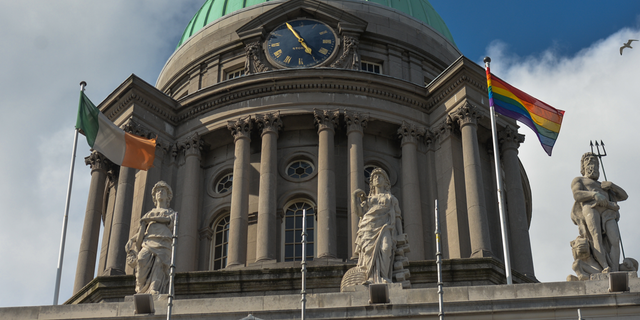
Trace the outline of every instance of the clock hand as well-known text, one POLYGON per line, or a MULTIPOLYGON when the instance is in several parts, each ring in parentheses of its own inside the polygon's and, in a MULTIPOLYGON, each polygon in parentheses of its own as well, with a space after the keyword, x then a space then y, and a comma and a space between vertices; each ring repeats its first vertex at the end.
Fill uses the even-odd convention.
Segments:
POLYGON ((286 23, 287 28, 289 29, 298 40, 305 49, 305 52, 309 54, 313 53, 312 52, 312 49, 305 43, 303 38, 297 33, 289 23, 286 23))

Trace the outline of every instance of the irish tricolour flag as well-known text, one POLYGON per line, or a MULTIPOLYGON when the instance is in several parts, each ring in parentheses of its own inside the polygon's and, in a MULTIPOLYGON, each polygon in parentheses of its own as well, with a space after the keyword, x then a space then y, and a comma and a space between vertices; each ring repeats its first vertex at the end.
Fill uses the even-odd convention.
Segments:
POLYGON ((96 108, 86 95, 81 90, 76 127, 84 133, 90 147, 104 155, 115 164, 123 166, 142 170, 146 170, 152 166, 155 155, 156 139, 146 139, 126 132, 118 127, 96 108))

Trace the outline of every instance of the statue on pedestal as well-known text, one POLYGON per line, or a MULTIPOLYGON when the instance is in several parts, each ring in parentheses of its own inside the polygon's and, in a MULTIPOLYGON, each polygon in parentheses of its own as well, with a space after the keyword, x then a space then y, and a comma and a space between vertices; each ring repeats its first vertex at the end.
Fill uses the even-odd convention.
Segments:
POLYGON ((577 276, 569 275, 568 280, 588 280, 591 274, 621 271, 637 271, 637 263, 633 258, 628 258, 620 265, 620 233, 618 227, 618 221, 620 217, 617 201, 625 201, 629 197, 624 190, 610 181, 599 182, 599 167, 598 156, 591 152, 583 154, 581 161, 581 176, 573 179, 571 186, 575 202, 571 214, 571 220, 579 227, 579 236, 571 242, 574 259, 573 268, 577 276))
POLYGON ((160 181, 152 188, 152 198, 156 207, 145 214, 140 221, 140 225, 136 234, 127 243, 125 249, 127 253, 127 263, 135 270, 136 282, 136 293, 163 294, 169 293, 169 274, 173 228, 176 212, 168 207, 173 195, 171 187, 165 181, 160 181))
POLYGON ((360 217, 354 251, 358 257, 358 265, 347 272, 343 278, 342 288, 352 285, 364 285, 384 283, 392 283, 394 275, 399 282, 405 282, 408 276, 408 271, 402 268, 408 264, 408 260, 403 256, 408 250, 407 236, 403 232, 401 212, 398 199, 390 193, 391 186, 390 181, 386 172, 379 168, 375 168, 371 174, 370 179, 370 191, 368 197, 362 189, 355 190, 352 195, 356 210, 356 214, 360 217))

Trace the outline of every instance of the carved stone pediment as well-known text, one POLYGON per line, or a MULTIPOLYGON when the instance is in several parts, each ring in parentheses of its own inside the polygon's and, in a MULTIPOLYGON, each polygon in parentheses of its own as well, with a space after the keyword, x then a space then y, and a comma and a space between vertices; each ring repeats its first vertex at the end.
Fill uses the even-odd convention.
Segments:
POLYGON ((239 28, 236 32, 245 45, 259 39, 263 40, 267 32, 281 24, 289 20, 301 17, 308 17, 320 20, 337 29, 341 34, 345 32, 356 33, 361 33, 366 30, 367 22, 354 15, 328 4, 314 0, 292 0, 285 3, 258 16, 248 23, 239 28))

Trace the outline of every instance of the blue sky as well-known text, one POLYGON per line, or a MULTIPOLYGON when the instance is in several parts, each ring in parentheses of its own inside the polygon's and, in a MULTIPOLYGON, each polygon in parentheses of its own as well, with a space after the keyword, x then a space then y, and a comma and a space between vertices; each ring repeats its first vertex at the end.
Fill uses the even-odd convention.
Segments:
MULTIPOLYGON (((132 73, 153 84, 187 24, 204 0, 120 0, 100 1, 46 0, 18 1, 0 0, 0 91, 2 151, 0 158, 0 217, 4 229, 0 236, 0 307, 52 304, 53 293, 79 86, 81 80, 88 81, 87 94, 96 105, 132 73)), ((536 274, 541 282, 562 281, 571 273, 571 254, 568 242, 577 236, 577 228, 570 222, 569 213, 573 202, 569 186, 572 179, 579 174, 578 164, 581 154, 587 151, 589 139, 605 140, 610 155, 604 159, 608 178, 627 190, 631 198, 621 204, 621 231, 628 257, 640 258, 640 233, 635 231, 640 219, 634 208, 639 207, 640 188, 636 161, 640 158, 637 131, 628 129, 637 127, 637 76, 640 69, 640 44, 620 57, 618 49, 629 38, 640 39, 640 1, 452 1, 432 0, 432 4, 446 22, 463 54, 479 63, 486 54, 492 57, 492 71, 508 82, 567 113, 552 158, 546 155, 528 128, 520 128, 527 140, 520 148, 520 157, 530 180, 533 196, 533 219, 530 230, 536 274), (492 21, 500 21, 500 27, 492 27, 492 21)), ((89 149, 81 138, 78 148, 60 297, 63 302, 71 296, 90 174, 83 160, 89 149)))

